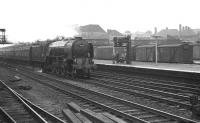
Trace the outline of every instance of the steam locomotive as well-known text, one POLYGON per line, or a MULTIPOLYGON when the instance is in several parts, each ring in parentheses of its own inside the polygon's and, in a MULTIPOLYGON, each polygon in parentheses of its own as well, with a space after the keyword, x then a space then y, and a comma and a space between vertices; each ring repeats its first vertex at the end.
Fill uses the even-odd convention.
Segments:
POLYGON ((40 65, 42 69, 43 72, 50 72, 58 74, 67 75, 74 77, 78 77, 82 76, 86 77, 90 77, 90 73, 91 71, 94 67, 93 56, 94 56, 93 51, 93 45, 84 40, 80 37, 77 37, 73 39, 69 39, 66 41, 57 41, 50 43, 35 45, 15 45, 7 47, 1 48, 0 49, 0 58, 3 59, 11 61, 15 61, 26 62, 30 63, 32 65, 40 65))

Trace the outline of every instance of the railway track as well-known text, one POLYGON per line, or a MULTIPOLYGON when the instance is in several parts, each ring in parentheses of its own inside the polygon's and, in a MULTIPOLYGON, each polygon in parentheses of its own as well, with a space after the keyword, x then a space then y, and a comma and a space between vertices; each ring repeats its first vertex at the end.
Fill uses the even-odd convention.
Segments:
POLYGON ((105 110, 121 117, 127 121, 134 122, 132 121, 147 123, 160 123, 164 122, 167 123, 184 122, 188 122, 195 123, 198 121, 194 121, 190 119, 185 118, 168 113, 155 109, 126 100, 101 92, 96 91, 96 90, 86 86, 85 84, 79 85, 73 83, 75 82, 69 82, 51 77, 48 75, 40 73, 34 73, 29 71, 29 74, 27 74, 27 70, 21 69, 18 72, 22 74, 22 75, 30 78, 47 86, 55 89, 59 91, 68 95, 74 95, 77 99, 77 97, 82 101, 83 99, 85 104, 85 101, 87 106, 88 102, 93 105, 94 109, 98 112, 99 111, 105 110))
POLYGON ((65 123, 65 122, 58 118, 54 116, 37 106, 33 104, 25 98, 6 85, 5 82, 1 81, 0 82, 0 98, 1 96, 0 105, 0 122, 5 123, 56 123, 54 122, 61 123, 65 123))
POLYGON ((118 79, 112 78, 103 78, 103 76, 101 75, 96 75, 90 78, 93 80, 87 82, 98 84, 98 85, 104 86, 108 88, 112 88, 119 91, 135 95, 146 97, 148 97, 157 101, 167 102, 167 103, 171 104, 178 105, 185 108, 190 109, 190 105, 191 107, 189 100, 190 100, 188 96, 186 96, 174 93, 169 92, 162 90, 158 90, 154 88, 148 88, 148 86, 144 87, 144 86, 135 85, 134 83, 126 83, 127 80, 118 79))
MULTIPOLYGON (((141 85, 135 85, 134 78, 133 80, 127 79, 129 80, 125 79, 122 75, 116 75, 116 77, 112 76, 109 76, 110 74, 106 72, 107 73, 100 72, 102 73, 98 73, 98 72, 93 74, 93 77, 90 78, 93 79, 86 82, 95 84, 94 83, 104 87, 112 89, 118 91, 133 95, 137 96, 142 97, 145 99, 151 99, 154 104, 156 100, 157 102, 155 103, 164 103, 170 105, 178 110, 179 110, 180 108, 181 112, 185 110, 186 111, 191 109, 190 98, 188 95, 183 95, 178 93, 174 93, 168 92, 164 90, 160 90, 155 88, 153 88, 146 86, 145 87, 141 85)), ((142 78, 141 81, 143 81, 142 78)), ((183 89, 184 91, 184 88, 183 89)))
POLYGON ((195 84, 193 83, 189 84, 188 82, 177 81, 171 80, 167 80, 159 79, 148 77, 134 75, 130 75, 118 73, 112 72, 112 74, 108 71, 97 71, 92 75, 98 76, 102 76, 106 78, 115 78, 117 80, 125 80, 127 83, 129 80, 129 84, 133 83, 139 85, 151 87, 157 88, 161 90, 164 90, 169 91, 174 93, 178 93, 183 95, 188 93, 200 95, 200 84, 196 82, 195 84))
MULTIPOLYGON (((110 80, 115 80, 117 82, 121 82, 122 84, 126 84, 133 87, 140 87, 144 89, 144 88, 149 89, 160 91, 167 92, 173 94, 178 95, 183 99, 188 99, 187 97, 194 94, 196 95, 200 95, 200 86, 199 88, 197 84, 196 87, 189 87, 189 84, 185 85, 186 86, 181 86, 177 83, 176 82, 172 84, 173 83, 167 84, 166 80, 164 84, 162 80, 161 81, 160 83, 159 80, 153 81, 152 79, 148 80, 147 78, 143 79, 142 78, 138 79, 139 78, 135 78, 132 76, 128 76, 120 74, 112 75, 107 72, 97 72, 92 76, 95 78, 104 78, 110 80)), ((193 86, 195 85, 190 85, 193 86)))
MULTIPOLYGON (((120 82, 115 81, 111 80, 107 80, 98 78, 90 77, 93 79, 91 80, 87 80, 89 81, 81 80, 88 84, 89 83, 98 85, 102 87, 117 91, 132 95, 136 96, 137 97, 143 97, 145 99, 151 99, 154 104, 156 100, 157 101, 156 103, 160 102, 173 105, 176 106, 180 106, 181 108, 189 109, 191 108, 191 104, 189 102, 189 98, 181 95, 159 91, 142 87, 129 86, 128 84, 123 84, 120 82)), ((180 109, 182 110, 184 109, 180 109)))

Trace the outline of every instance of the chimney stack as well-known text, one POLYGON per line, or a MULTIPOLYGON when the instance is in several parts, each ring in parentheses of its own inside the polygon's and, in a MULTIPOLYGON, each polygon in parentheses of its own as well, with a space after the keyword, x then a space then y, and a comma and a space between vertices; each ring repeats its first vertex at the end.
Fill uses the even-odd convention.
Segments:
POLYGON ((179 24, 179 32, 183 31, 182 30, 182 26, 183 25, 179 24))
POLYGON ((155 27, 154 30, 154 34, 157 34, 157 27, 155 27))

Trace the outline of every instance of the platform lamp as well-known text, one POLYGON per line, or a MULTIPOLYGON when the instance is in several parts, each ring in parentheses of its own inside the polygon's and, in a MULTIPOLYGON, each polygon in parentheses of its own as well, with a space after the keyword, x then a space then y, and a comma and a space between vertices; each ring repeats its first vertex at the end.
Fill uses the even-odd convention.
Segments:
POLYGON ((154 35, 151 37, 155 38, 155 61, 156 65, 158 61, 158 38, 160 38, 162 37, 158 35, 154 35))

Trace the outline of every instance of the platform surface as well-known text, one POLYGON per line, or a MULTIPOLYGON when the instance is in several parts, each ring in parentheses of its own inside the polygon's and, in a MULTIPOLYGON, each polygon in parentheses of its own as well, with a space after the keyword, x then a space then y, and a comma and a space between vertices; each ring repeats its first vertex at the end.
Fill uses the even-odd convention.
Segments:
POLYGON ((130 65, 124 64, 113 64, 111 60, 95 60, 93 61, 97 64, 106 64, 113 65, 126 66, 133 67, 142 68, 157 69, 165 70, 178 71, 191 72, 196 73, 200 73, 200 64, 188 64, 172 63, 157 63, 157 64, 153 62, 139 62, 135 61, 131 62, 131 64, 130 65))

